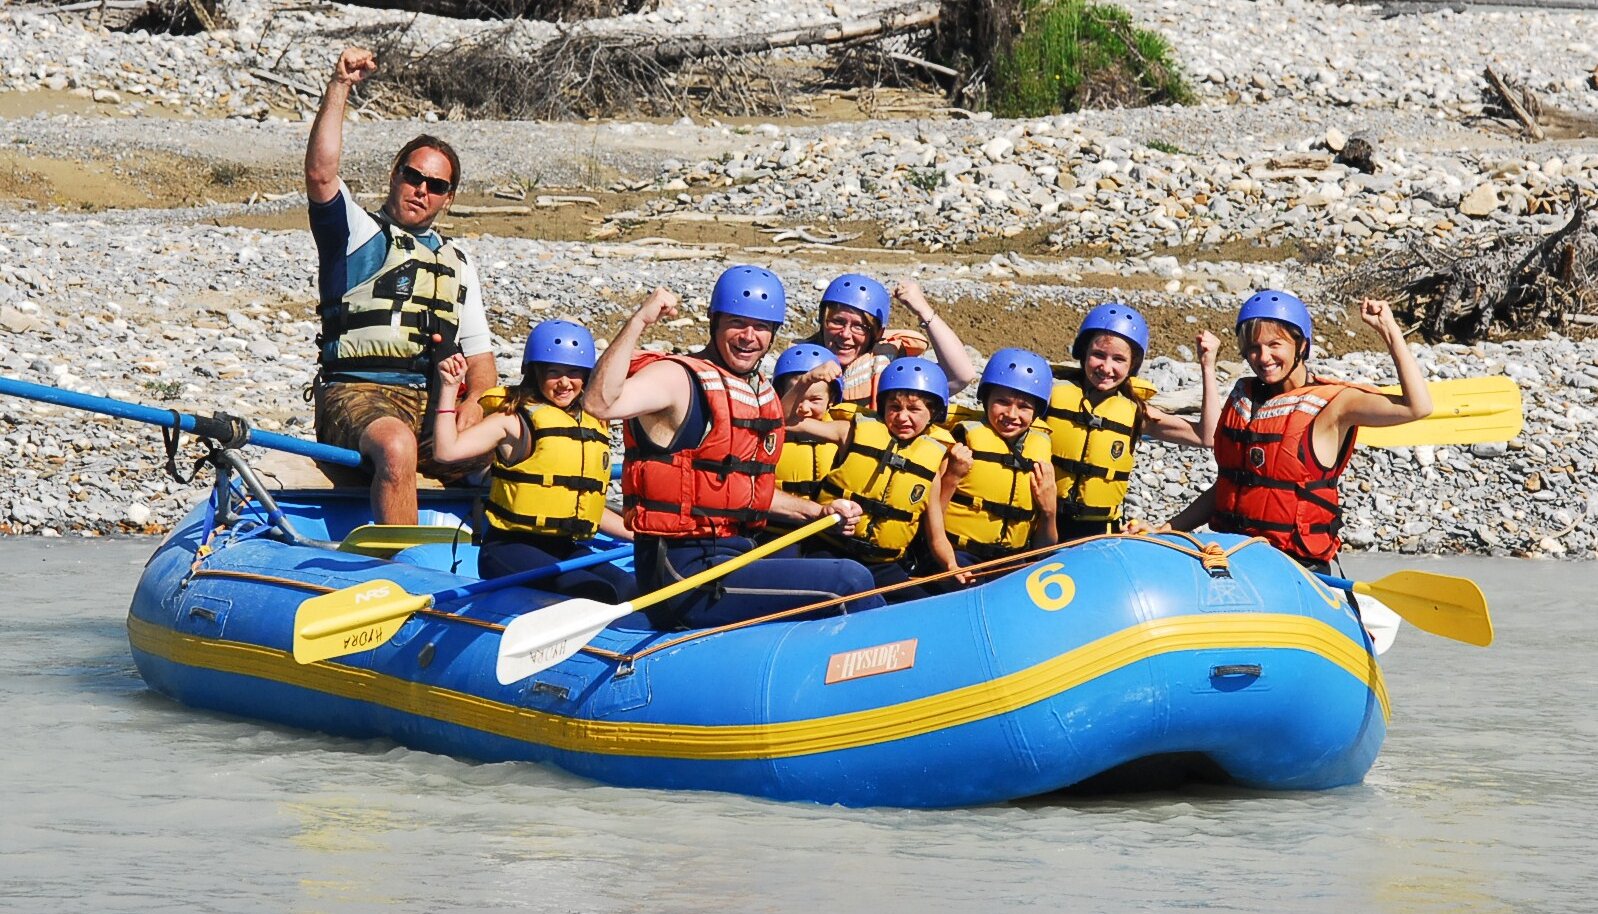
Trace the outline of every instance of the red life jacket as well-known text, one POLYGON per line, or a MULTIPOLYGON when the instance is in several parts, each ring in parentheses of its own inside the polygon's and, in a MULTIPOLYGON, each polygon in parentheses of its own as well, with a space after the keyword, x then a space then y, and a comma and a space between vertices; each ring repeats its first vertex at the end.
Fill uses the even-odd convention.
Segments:
POLYGON ((673 538, 747 536, 764 527, 775 487, 774 472, 785 433, 780 399, 770 384, 761 383, 759 393, 746 381, 710 361, 689 356, 643 353, 632 358, 629 375, 663 358, 689 367, 703 393, 707 408, 705 437, 699 444, 668 453, 640 447, 636 420, 624 423, 625 462, 622 479, 624 517, 629 528, 637 533, 673 538))
POLYGON ((1260 536, 1280 550, 1301 559, 1329 562, 1340 548, 1341 511, 1338 481, 1353 451, 1358 428, 1349 430, 1333 467, 1323 467, 1313 451, 1311 429, 1316 418, 1330 402, 1353 386, 1320 378, 1310 378, 1308 385, 1257 403, 1263 392, 1258 379, 1248 378, 1236 383, 1223 409, 1214 446, 1218 475, 1211 529, 1260 536))

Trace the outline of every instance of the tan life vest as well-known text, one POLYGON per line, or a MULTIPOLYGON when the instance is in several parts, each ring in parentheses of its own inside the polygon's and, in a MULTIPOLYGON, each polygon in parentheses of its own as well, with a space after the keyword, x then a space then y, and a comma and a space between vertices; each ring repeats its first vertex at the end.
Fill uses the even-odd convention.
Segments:
POLYGON ((347 292, 340 301, 320 306, 321 330, 318 340, 319 361, 325 374, 364 371, 408 371, 432 375, 436 359, 453 353, 466 289, 461 280, 468 262, 465 253, 447 239, 435 253, 414 234, 400 227, 380 213, 373 213, 386 243, 385 260, 373 276, 347 292))

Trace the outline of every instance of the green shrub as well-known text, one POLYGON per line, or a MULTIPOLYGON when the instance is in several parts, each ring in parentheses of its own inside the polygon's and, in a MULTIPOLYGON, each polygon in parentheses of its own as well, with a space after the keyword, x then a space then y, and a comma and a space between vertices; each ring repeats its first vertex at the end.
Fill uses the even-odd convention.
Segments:
POLYGON ((1087 3, 1082 0, 1020 0, 1020 25, 1006 53, 1002 51, 994 62, 989 102, 995 114, 1007 117, 1029 117, 1097 107, 1118 107, 1188 102, 1192 96, 1174 61, 1174 51, 1161 35, 1135 27, 1127 11, 1112 5, 1087 3))

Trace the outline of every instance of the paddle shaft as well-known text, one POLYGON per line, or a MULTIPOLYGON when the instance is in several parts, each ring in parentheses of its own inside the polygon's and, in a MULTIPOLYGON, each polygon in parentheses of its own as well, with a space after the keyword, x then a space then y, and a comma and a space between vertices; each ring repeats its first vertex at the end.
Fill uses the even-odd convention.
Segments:
POLYGON ((658 604, 729 574, 753 562, 777 552, 839 522, 841 517, 835 514, 828 514, 771 541, 739 555, 729 560, 623 604, 630 611, 635 611, 658 604))
MULTIPOLYGON (((235 433, 235 426, 226 419, 193 415, 65 390, 0 376, 0 394, 6 394, 169 428, 176 428, 215 440, 230 441, 235 433)), ((289 436, 246 428, 246 443, 348 467, 360 467, 364 460, 359 452, 289 436)))
MULTIPOLYGON (((565 560, 503 577, 484 580, 423 596, 413 596, 402 592, 397 595, 398 609, 406 614, 426 610, 435 605, 507 588, 622 558, 632 553, 633 547, 628 545, 565 560)), ((349 589, 367 592, 374 601, 369 607, 353 610, 303 627, 299 633, 303 639, 323 638, 338 632, 360 629, 384 622, 396 616, 396 603, 387 590, 372 592, 371 587, 383 588, 397 586, 385 581, 375 585, 361 584, 349 589)))

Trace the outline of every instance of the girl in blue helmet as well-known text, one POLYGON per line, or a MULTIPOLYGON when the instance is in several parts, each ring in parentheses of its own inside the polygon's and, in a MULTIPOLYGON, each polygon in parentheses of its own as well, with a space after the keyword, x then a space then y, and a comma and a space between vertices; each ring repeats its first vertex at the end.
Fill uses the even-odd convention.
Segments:
MULTIPOLYGON (((984 410, 982 419, 960 422, 952 429, 956 442, 940 492, 949 549, 933 556, 949 571, 1056 542, 1055 518, 1056 498, 1049 432, 1033 424, 1046 410, 1054 377, 1045 357, 1021 348, 1006 348, 993 353, 981 377, 977 394, 984 410)), ((969 573, 956 577, 959 583, 971 583, 969 573)))
POLYGON ((1312 348, 1313 328, 1308 310, 1300 298, 1269 288, 1253 294, 1241 307, 1236 326, 1241 352, 1256 376, 1238 380, 1222 408, 1214 446, 1218 481, 1167 525, 1185 531, 1207 523, 1212 530, 1260 536, 1310 569, 1328 571, 1340 547, 1341 508, 1338 482, 1352 454, 1359 426, 1390 426, 1425 418, 1433 409, 1424 377, 1387 302, 1366 298, 1360 304, 1360 318, 1381 336, 1393 360, 1401 385, 1400 395, 1386 395, 1375 390, 1311 375, 1307 363, 1312 348))
MULTIPOLYGON (((605 505, 605 492, 610 480, 610 437, 608 424, 582 410, 583 389, 596 360, 594 339, 588 330, 570 321, 552 320, 535 325, 526 341, 521 382, 506 389, 496 411, 465 431, 456 431, 453 422, 436 422, 435 451, 449 460, 463 460, 493 453, 489 491, 485 498, 478 564, 483 579, 507 576, 591 553, 585 542, 601 531, 618 538, 631 539, 620 517, 605 505)), ((609 602, 628 599, 637 593, 632 575, 604 564, 561 574, 541 586, 555 592, 609 602)), ((456 408, 456 393, 467 369, 465 358, 457 354, 439 364, 441 386, 438 413, 451 414, 456 408)))
MULTIPOLYGON (((915 356, 894 360, 883 372, 877 387, 877 412, 857 411, 846 421, 790 414, 788 431, 836 446, 833 469, 820 482, 817 498, 824 503, 843 498, 861 506, 863 518, 851 536, 825 535, 822 547, 810 549, 810 555, 854 559, 870 570, 877 587, 901 584, 911 578, 918 535, 930 544, 942 544, 936 556, 945 567, 955 559, 943 531, 941 492, 947 445, 933 434, 947 409, 948 378, 936 363, 915 356)), ((817 360, 814 366, 796 380, 795 389, 834 383, 841 369, 836 360, 817 360)), ((922 587, 901 587, 884 595, 892 603, 928 596, 922 587)))
POLYGON ((1143 435, 1172 444, 1209 448, 1219 406, 1214 367, 1219 340, 1206 330, 1197 336, 1202 376, 1201 418, 1196 422, 1171 415, 1146 402, 1154 389, 1135 377, 1149 344, 1148 324, 1138 311, 1118 302, 1094 307, 1083 321, 1071 350, 1081 367, 1066 372, 1052 390, 1046 419, 1053 439, 1053 457, 1059 501, 1055 519, 1060 542, 1121 531, 1123 519, 1122 503, 1128 488, 1137 444, 1143 435))
POLYGON ((919 354, 929 342, 950 381, 950 395, 964 389, 977 373, 962 342, 930 305, 919 285, 911 279, 899 282, 891 295, 880 282, 860 274, 843 274, 832 281, 822 295, 817 332, 805 342, 824 346, 836 356, 844 371, 840 379, 843 402, 868 409, 874 406, 878 380, 892 359, 919 354), (890 302, 895 300, 915 314, 926 337, 915 350, 905 350, 888 337, 890 302))

